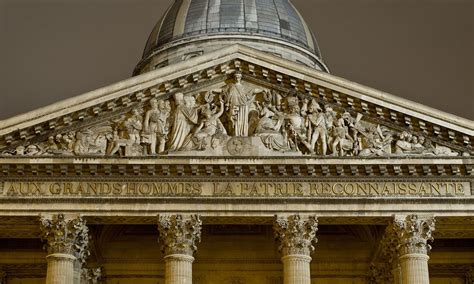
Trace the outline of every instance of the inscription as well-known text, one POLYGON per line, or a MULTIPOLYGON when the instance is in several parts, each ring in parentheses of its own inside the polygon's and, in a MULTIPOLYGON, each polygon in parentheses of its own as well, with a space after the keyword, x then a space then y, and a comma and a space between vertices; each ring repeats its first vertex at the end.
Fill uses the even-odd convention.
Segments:
POLYGON ((33 196, 58 197, 90 197, 94 196, 99 197, 113 196, 118 197, 202 197, 208 196, 223 197, 261 198, 268 197, 276 198, 295 197, 408 197, 446 197, 467 196, 471 195, 471 187, 469 182, 213 182, 85 182, 6 182, 0 184, 0 195, 8 197, 29 197, 33 196))

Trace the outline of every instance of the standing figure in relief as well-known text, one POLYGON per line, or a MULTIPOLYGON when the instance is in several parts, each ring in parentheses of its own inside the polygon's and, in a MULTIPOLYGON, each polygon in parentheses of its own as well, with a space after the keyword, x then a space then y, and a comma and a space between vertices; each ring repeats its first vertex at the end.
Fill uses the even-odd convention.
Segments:
POLYGON ((185 97, 183 93, 176 93, 174 96, 175 103, 176 105, 173 122, 170 140, 169 143, 169 151, 179 151, 184 145, 193 127, 198 123, 200 107, 195 107, 195 101, 194 97, 190 96, 185 97))
POLYGON ((143 125, 142 140, 144 144, 148 144, 149 148, 148 154, 155 155, 157 152, 158 147, 158 153, 164 152, 166 141, 167 136, 169 131, 167 122, 169 115, 164 107, 166 103, 162 99, 159 104, 156 99, 150 100, 151 109, 146 112, 143 125))
POLYGON ((310 153, 314 153, 314 151, 311 147, 310 143, 308 143, 307 128, 306 130, 305 118, 301 114, 301 109, 299 105, 299 101, 298 97, 287 97, 288 107, 288 113, 286 116, 286 120, 287 122, 286 127, 288 130, 288 137, 291 149, 300 152, 299 145, 300 143, 303 144, 310 153))
POLYGON ((140 144, 141 141, 140 132, 142 130, 143 126, 142 122, 142 118, 138 109, 134 109, 133 108, 131 117, 130 117, 124 121, 124 125, 125 129, 127 132, 129 140, 129 143, 132 145, 140 144))
POLYGON ((310 133, 310 137, 311 149, 316 152, 317 152, 315 148, 317 143, 321 145, 321 150, 322 150, 321 154, 325 156, 327 153, 327 138, 328 134, 327 131, 325 114, 323 113, 321 108, 317 102, 313 99, 308 109, 309 113, 307 117, 309 123, 310 133))
POLYGON ((235 72, 235 78, 236 82, 228 85, 224 92, 225 102, 226 108, 228 112, 228 118, 231 126, 229 126, 231 134, 235 136, 246 137, 248 136, 249 122, 249 115, 250 109, 255 99, 255 95, 262 91, 257 89, 255 90, 249 90, 244 87, 241 82, 242 76, 241 72, 235 72))
POLYGON ((345 124, 345 121, 343 117, 341 117, 336 121, 334 131, 334 139, 332 145, 333 156, 343 156, 345 155, 345 151, 349 150, 353 148, 353 142, 354 142, 352 138, 349 134, 348 129, 345 124))

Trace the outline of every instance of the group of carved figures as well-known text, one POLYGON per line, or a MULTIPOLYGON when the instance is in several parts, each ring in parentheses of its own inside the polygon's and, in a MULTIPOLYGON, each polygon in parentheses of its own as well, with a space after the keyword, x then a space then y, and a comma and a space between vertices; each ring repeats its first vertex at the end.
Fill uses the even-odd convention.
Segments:
POLYGON ((141 106, 133 109, 119 119, 101 126, 49 137, 47 142, 26 147, 20 146, 11 154, 26 155, 57 154, 143 156, 184 151, 203 151, 215 149, 233 137, 257 137, 260 142, 268 149, 281 152, 292 152, 309 155, 358 156, 417 155, 455 156, 459 154, 446 147, 433 144, 422 136, 415 136, 405 132, 397 134, 385 127, 362 121, 362 114, 352 115, 348 112, 338 113, 330 106, 320 104, 313 98, 299 94, 284 94, 274 91, 248 88, 241 83, 242 75, 238 71, 235 75, 235 81, 222 88, 192 95, 180 93, 175 93, 172 98, 160 99, 151 99, 148 106, 141 106))

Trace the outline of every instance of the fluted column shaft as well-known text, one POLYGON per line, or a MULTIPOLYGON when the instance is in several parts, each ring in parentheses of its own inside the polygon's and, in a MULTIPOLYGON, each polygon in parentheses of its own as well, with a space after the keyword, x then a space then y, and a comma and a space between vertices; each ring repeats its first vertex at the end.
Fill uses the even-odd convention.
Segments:
POLYGON ((159 239, 162 244, 162 248, 165 255, 164 259, 165 263, 165 284, 192 284, 192 264, 194 260, 193 254, 197 249, 197 244, 200 243, 202 223, 198 215, 160 215, 158 222, 158 230, 160 235, 159 239))
POLYGON ((277 237, 280 241, 279 249, 282 254, 281 260, 283 264, 284 280, 284 284, 310 284, 311 282, 310 264, 311 260, 310 254, 314 251, 313 243, 317 243, 316 235, 318 223, 317 218, 313 216, 307 217, 301 217, 298 215, 291 215, 293 216, 281 217, 277 217, 274 224, 274 229, 277 237))
POLYGON ((281 258, 283 264, 284 270, 284 283, 291 283, 310 284, 311 280, 310 265, 312 258, 308 256, 302 255, 288 255, 281 258))
POLYGON ((429 284, 429 279, 428 262, 429 258, 428 254, 431 248, 428 242, 433 240, 432 234, 435 230, 435 219, 432 217, 425 217, 423 218, 416 215, 411 215, 407 216, 399 216, 395 218, 395 224, 397 228, 398 235, 400 239, 399 258, 401 269, 401 284, 429 284))
POLYGON ((180 254, 174 255, 169 255, 164 258, 165 262, 165 283, 184 284, 192 284, 192 264, 194 261, 194 257, 180 254))
POLYGON ((402 284, 410 284, 414 283, 425 284, 423 283, 429 284, 429 277, 428 264, 429 256, 425 254, 407 254, 400 257, 401 269, 403 272, 403 279, 402 284))
POLYGON ((47 256, 47 265, 46 284, 75 284, 74 279, 74 262, 76 259, 73 255, 67 254, 61 254, 57 253, 55 254, 51 254, 47 256))
POLYGON ((73 266, 74 268, 74 284, 81 284, 82 272, 82 263, 76 259, 74 262, 73 266))
POLYGON ((46 284, 78 284, 75 273, 75 263, 80 261, 76 256, 84 255, 84 251, 87 249, 88 237, 88 231, 84 220, 80 217, 72 219, 66 219, 63 214, 54 215, 49 218, 45 217, 40 217, 40 226, 42 238, 46 243, 48 253, 47 258, 47 266, 46 284))

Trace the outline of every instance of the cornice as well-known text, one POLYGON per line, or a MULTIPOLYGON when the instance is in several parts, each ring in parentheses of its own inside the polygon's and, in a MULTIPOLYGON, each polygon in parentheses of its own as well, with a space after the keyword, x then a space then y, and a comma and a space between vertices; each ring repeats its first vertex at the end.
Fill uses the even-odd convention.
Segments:
POLYGON ((215 52, 198 57, 132 78, 104 88, 22 115, 2 121, 0 131, 0 147, 3 148, 43 137, 49 133, 54 133, 89 123, 128 109, 134 105, 140 104, 154 97, 168 96, 178 91, 185 93, 201 84, 207 84, 237 70, 243 72, 246 80, 255 80, 261 83, 266 82, 276 88, 310 95, 320 102, 339 108, 343 108, 352 113, 359 113, 378 121, 381 125, 385 125, 398 129, 403 129, 417 135, 426 135, 431 140, 441 145, 446 145, 461 152, 472 152, 472 144, 474 140, 474 122, 429 108, 313 69, 239 45, 235 45, 215 52))

